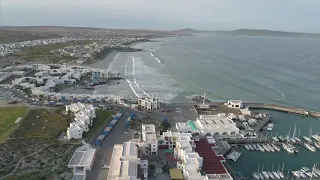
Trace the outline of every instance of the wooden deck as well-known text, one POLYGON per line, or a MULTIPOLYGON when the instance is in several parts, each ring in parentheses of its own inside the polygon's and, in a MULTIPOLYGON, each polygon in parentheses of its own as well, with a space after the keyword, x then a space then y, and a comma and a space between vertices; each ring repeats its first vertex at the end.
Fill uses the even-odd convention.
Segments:
POLYGON ((254 103, 253 103, 243 103, 244 105, 244 107, 248 107, 250 109, 261 109, 272 110, 289 113, 301 115, 314 117, 319 118, 320 118, 320 112, 310 111, 305 109, 289 107, 281 105, 273 104, 254 103))

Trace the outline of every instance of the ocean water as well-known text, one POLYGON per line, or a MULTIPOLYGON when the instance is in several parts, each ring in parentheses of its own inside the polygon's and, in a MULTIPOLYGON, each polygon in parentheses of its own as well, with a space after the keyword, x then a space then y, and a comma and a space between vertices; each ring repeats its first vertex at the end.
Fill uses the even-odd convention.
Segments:
MULTIPOLYGON (((269 37, 226 36, 214 35, 198 35, 200 36, 160 39, 156 42, 148 42, 134 45, 134 47, 143 49, 143 52, 123 53, 118 53, 110 64, 101 62, 98 67, 121 71, 120 72, 127 79, 122 81, 119 86, 101 86, 96 89, 96 93, 109 93, 122 95, 128 98, 135 98, 146 94, 160 97, 163 101, 172 102, 189 102, 192 95, 206 93, 207 97, 213 100, 239 99, 252 102, 276 103, 313 110, 320 111, 320 39, 313 39, 269 37)), ((242 156, 236 163, 229 162, 235 170, 241 171, 245 176, 250 177, 253 171, 257 170, 258 165, 264 164, 266 170, 270 170, 273 164, 285 163, 285 171, 296 169, 306 166, 310 167, 320 159, 320 149, 313 154, 302 147, 298 147, 300 151, 297 156, 290 155, 285 151, 273 153, 247 152, 241 148, 242 156)), ((273 132, 284 135, 288 134, 291 128, 291 135, 295 124, 302 135, 307 134, 311 125, 314 132, 320 132, 320 120, 276 112, 270 112, 277 121, 273 132)))

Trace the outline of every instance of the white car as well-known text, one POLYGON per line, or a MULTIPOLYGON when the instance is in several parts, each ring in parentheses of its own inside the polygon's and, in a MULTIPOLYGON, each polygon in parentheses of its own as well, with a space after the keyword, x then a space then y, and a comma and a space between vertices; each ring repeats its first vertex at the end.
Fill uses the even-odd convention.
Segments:
POLYGON ((108 165, 103 165, 102 168, 105 169, 109 169, 110 166, 108 165))

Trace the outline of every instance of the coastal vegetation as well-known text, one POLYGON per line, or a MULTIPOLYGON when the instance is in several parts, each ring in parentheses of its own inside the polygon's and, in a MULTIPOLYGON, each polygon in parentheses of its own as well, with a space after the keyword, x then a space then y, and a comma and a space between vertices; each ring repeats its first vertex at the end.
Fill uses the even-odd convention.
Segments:
POLYGON ((101 110, 97 109, 96 112, 96 118, 93 122, 93 126, 91 127, 90 128, 89 132, 84 133, 83 139, 84 138, 91 138, 95 132, 100 132, 99 129, 102 128, 103 125, 106 125, 112 120, 111 115, 114 115, 115 113, 116 112, 105 110, 101 110))
MULTIPOLYGON (((11 110, 1 109, 0 115, 6 114, 7 115, 0 118, 7 117, 6 119, 14 119, 9 121, 14 122, 17 116, 20 117, 24 117, 14 129, 12 133, 8 135, 8 139, 4 143, 0 144, 0 177, 6 176, 6 179, 46 179, 50 178, 57 179, 71 179, 72 173, 66 166, 73 152, 77 145, 75 143, 65 142, 59 142, 56 140, 63 130, 65 132, 71 120, 71 115, 64 115, 62 110, 52 108, 28 109, 24 107, 15 107, 17 108, 9 107, 16 110, 8 113, 11 110)), ((8 121, 1 121, 3 122, 9 122, 8 121)))
POLYGON ((18 117, 22 117, 27 113, 28 109, 27 107, 1 107, 0 110, 0 144, 5 142, 11 133, 17 128, 19 124, 16 124, 15 121, 16 121, 18 117))

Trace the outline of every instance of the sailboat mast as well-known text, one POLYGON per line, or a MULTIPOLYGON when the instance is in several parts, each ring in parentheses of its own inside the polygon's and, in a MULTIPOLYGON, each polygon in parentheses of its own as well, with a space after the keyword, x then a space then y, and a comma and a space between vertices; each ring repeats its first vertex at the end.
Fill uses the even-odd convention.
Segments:
POLYGON ((288 136, 290 136, 291 130, 291 126, 289 130, 288 136))
POLYGON ((293 138, 295 138, 296 130, 296 125, 295 125, 293 134, 293 138))
POLYGON ((278 167, 278 171, 279 173, 280 164, 279 162, 278 167))
POLYGON ((309 134, 309 138, 311 138, 312 132, 311 126, 310 125, 309 134))
POLYGON ((205 97, 206 93, 204 93, 203 102, 203 106, 205 103, 205 97))
POLYGON ((282 172, 283 174, 284 168, 284 164, 283 162, 282 172))

